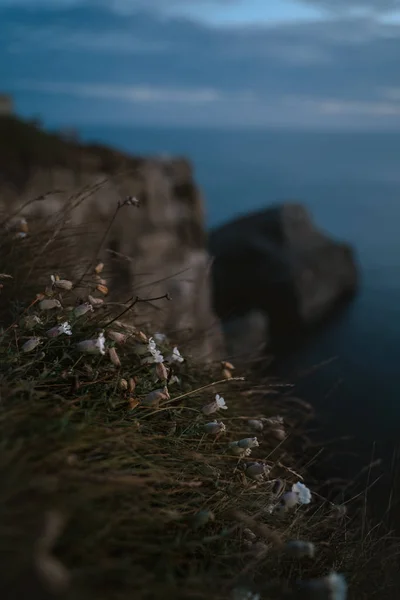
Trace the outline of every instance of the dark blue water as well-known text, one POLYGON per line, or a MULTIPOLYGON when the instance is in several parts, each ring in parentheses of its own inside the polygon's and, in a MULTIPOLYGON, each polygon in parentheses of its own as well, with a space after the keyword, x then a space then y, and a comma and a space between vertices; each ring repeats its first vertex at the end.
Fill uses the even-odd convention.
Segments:
POLYGON ((309 207, 318 225, 334 236, 351 242, 356 248, 362 274, 362 286, 359 295, 347 310, 285 359, 280 371, 297 384, 297 394, 312 400, 319 410, 324 428, 332 434, 351 434, 355 436, 354 447, 365 455, 374 452, 389 461, 400 436, 400 134, 363 133, 359 134, 270 131, 235 131, 122 129, 88 128, 81 131, 85 140, 97 139, 133 153, 148 154, 160 153, 185 155, 193 161, 197 180, 203 189, 207 204, 207 224, 212 227, 230 219, 238 214, 266 206, 280 200, 299 200, 309 207), (330 363, 310 373, 310 369, 331 359, 330 363))

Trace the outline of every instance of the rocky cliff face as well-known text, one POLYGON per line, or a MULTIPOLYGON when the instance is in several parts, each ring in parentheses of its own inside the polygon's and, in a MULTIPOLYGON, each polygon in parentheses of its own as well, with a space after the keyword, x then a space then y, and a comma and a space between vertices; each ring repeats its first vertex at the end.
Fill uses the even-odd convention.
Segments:
POLYGON ((213 267, 214 303, 217 313, 224 322, 228 339, 230 330, 237 331, 239 322, 243 330, 251 328, 265 338, 268 331, 268 341, 290 346, 293 334, 317 324, 329 315, 333 309, 356 292, 358 284, 358 267, 353 249, 347 244, 332 239, 316 227, 307 211, 302 205, 289 203, 271 207, 259 212, 241 217, 215 230, 210 237, 210 248, 214 258, 213 267), (256 326, 249 325, 248 314, 257 314, 256 326))
MULTIPOLYGON (((105 266, 102 274, 110 290, 107 303, 121 303, 137 295, 142 299, 163 297, 167 294, 172 298, 140 302, 128 315, 139 325, 151 324, 152 329, 171 333, 178 338, 193 341, 193 345, 203 357, 215 355, 221 343, 218 322, 211 308, 209 274, 210 259, 205 247, 202 197, 194 182, 190 165, 183 159, 132 158, 102 147, 80 145, 62 140, 16 120, 6 119, 0 126, 0 136, 3 140, 0 153, 0 201, 2 226, 9 227, 12 220, 18 229, 18 219, 25 216, 29 230, 26 238, 13 240, 20 257, 24 250, 25 276, 28 269, 34 275, 36 287, 48 282, 49 275, 55 271, 63 277, 83 280, 79 292, 84 295, 85 276, 96 262, 103 261, 105 266), (11 140, 11 148, 5 147, 5 140, 11 140)), ((1 267, 15 272, 16 265, 4 256, 1 267)))

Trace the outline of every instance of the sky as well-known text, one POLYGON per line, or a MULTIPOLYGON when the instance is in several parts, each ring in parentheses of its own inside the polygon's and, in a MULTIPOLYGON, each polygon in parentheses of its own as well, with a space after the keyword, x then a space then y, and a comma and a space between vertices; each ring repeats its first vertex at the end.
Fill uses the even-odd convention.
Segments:
POLYGON ((18 114, 25 116, 41 116, 46 123, 77 126, 86 124, 227 127, 272 127, 319 129, 400 129, 400 0, 0 0, 0 92, 13 94, 18 114))

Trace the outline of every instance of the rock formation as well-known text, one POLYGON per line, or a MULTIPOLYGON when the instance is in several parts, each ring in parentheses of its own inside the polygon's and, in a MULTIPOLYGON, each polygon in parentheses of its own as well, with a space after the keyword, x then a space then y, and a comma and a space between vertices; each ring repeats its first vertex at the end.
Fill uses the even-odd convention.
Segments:
POLYGON ((221 341, 218 322, 211 309, 209 275, 210 260, 205 245, 202 198, 194 182, 190 165, 183 159, 132 158, 99 146, 84 146, 41 131, 34 126, 12 119, 0 121, 0 131, 3 142, 0 146, 0 224, 8 228, 11 222, 25 216, 29 230, 26 238, 14 240, 11 254, 3 249, 0 270, 14 274, 16 281, 21 270, 34 276, 35 290, 49 283, 50 274, 56 272, 63 277, 85 282, 85 274, 100 260, 105 266, 102 274, 110 290, 107 302, 120 303, 137 295, 143 298, 155 298, 169 294, 171 298, 138 303, 130 315, 140 327, 150 323, 153 330, 168 332, 182 339, 196 341, 193 345, 203 357, 215 355, 221 341))
POLYGON ((214 305, 218 315, 226 322, 242 317, 253 310, 263 312, 269 317, 269 331, 273 340, 315 324, 325 318, 339 302, 354 293, 357 287, 357 269, 352 249, 347 244, 336 242, 316 228, 305 208, 298 204, 287 203, 239 218, 211 232, 209 247, 213 258, 214 305))

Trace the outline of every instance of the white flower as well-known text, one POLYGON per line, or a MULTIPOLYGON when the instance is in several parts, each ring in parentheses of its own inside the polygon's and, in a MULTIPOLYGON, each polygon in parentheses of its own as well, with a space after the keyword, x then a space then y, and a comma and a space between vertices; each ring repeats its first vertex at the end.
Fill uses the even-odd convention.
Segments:
POLYGON ((51 274, 51 279, 53 286, 59 289, 65 290, 67 291, 72 289, 73 285, 72 281, 67 280, 57 279, 52 275, 51 274))
POLYGON ((141 363, 144 364, 163 363, 164 359, 163 355, 161 354, 159 350, 154 350, 156 351, 153 351, 151 356, 149 356, 142 358, 141 363))
POLYGON ((65 322, 61 324, 52 328, 45 333, 49 337, 56 337, 63 334, 70 335, 72 335, 71 325, 67 322, 65 322))
POLYGON ((256 431, 262 431, 264 427, 263 422, 260 420, 250 419, 252 420, 248 420, 248 424, 250 428, 256 431))
POLYGON ((239 441, 238 442, 239 447, 244 448, 254 448, 259 446, 259 443, 257 437, 253 437, 255 438, 245 438, 239 441))
POLYGON ((61 308, 62 306, 60 302, 56 299, 46 298, 39 302, 39 309, 44 311, 45 310, 50 310, 56 308, 61 308))
POLYGON ((138 344, 136 350, 139 355, 150 353, 151 356, 142 359, 142 364, 160 363, 164 362, 164 358, 160 351, 156 348, 156 343, 152 337, 149 340, 147 345, 143 347, 143 344, 138 344))
POLYGON ((268 475, 271 469, 267 465, 260 463, 256 462, 249 465, 246 470, 245 473, 248 477, 255 480, 262 481, 264 477, 268 475))
POLYGON ((181 355, 178 348, 176 347, 174 347, 172 353, 168 358, 168 362, 174 362, 181 363, 185 360, 184 359, 181 355))
POLYGON ((82 352, 93 354, 100 354, 105 355, 105 340, 104 335, 102 331, 96 339, 86 340, 82 341, 77 344, 77 348, 82 352))
POLYGON ((88 312, 93 312, 93 306, 89 303, 85 303, 78 306, 74 309, 74 316, 78 318, 84 315, 88 312))
POLYGON ((279 427, 283 425, 284 424, 284 420, 283 417, 279 416, 273 416, 275 417, 265 418, 262 419, 263 423, 264 423, 272 427, 279 427))
POLYGON ((140 200, 134 196, 127 196, 125 200, 125 204, 131 206, 133 206, 137 208, 140 206, 140 200))
POLYGON ((204 427, 205 432, 209 434, 216 434, 221 433, 226 431, 226 427, 224 423, 222 422, 218 422, 216 419, 215 421, 205 424, 204 427))
POLYGON ((36 315, 30 315, 24 318, 24 324, 27 329, 32 329, 37 325, 43 324, 42 320, 36 315))
POLYGON ((281 500, 281 504, 280 509, 281 507, 282 512, 286 512, 288 510, 293 508, 298 505, 298 494, 292 491, 288 492, 287 492, 282 496, 281 500))
POLYGON ((157 331, 154 335, 154 338, 157 343, 161 344, 165 342, 167 338, 166 335, 158 332, 157 331))
POLYGON ((179 378, 175 375, 172 375, 172 376, 169 381, 169 385, 175 384, 179 384, 181 383, 179 378))
POLYGON ((162 363, 164 360, 164 358, 160 351, 158 349, 154 351, 152 355, 153 357, 153 362, 156 363, 162 363))
POLYGON ((297 558, 301 558, 306 557, 313 558, 315 554, 315 545, 311 542, 299 540, 291 540, 286 543, 284 547, 284 551, 291 556, 297 558))
POLYGON ((15 238, 19 239, 23 239, 23 238, 27 237, 27 234, 28 233, 20 231, 22 232, 18 232, 15 234, 15 238))
POLYGON ((297 484, 293 484, 292 488, 292 492, 294 492, 298 497, 298 503, 301 504, 309 504, 311 501, 311 492, 303 483, 299 482, 295 483, 297 484))
POLYGON ((203 414, 209 415, 221 409, 224 410, 228 409, 227 404, 226 406, 224 398, 216 394, 215 399, 213 402, 207 405, 203 406, 202 410, 203 414))
POLYGON ((32 337, 26 341, 23 345, 22 347, 22 351, 26 353, 30 352, 40 345, 41 341, 39 337, 32 337))
POLYGON ((225 410, 228 408, 225 403, 225 401, 223 397, 219 396, 219 394, 216 394, 215 399, 215 401, 218 407, 218 409, 222 409, 225 410))
POLYGON ((105 338, 103 332, 100 332, 96 341, 96 344, 101 354, 105 354, 105 338))
POLYGON ((170 395, 166 386, 164 388, 155 390, 149 393, 141 403, 145 406, 150 406, 156 408, 158 408, 161 400, 165 400, 170 399, 170 395))
POLYGON ((155 342, 153 337, 150 337, 147 345, 148 347, 148 351, 151 353, 155 351, 156 349, 156 342, 155 342))
POLYGON ((322 578, 301 582, 298 583, 299 587, 307 591, 307 598, 318 600, 346 600, 348 587, 344 575, 333 572, 330 575, 322 578))
POLYGON ((232 454, 233 454, 242 458, 246 457, 251 455, 251 448, 245 448, 238 446, 239 442, 238 441, 234 441, 229 444, 229 448, 232 454))

